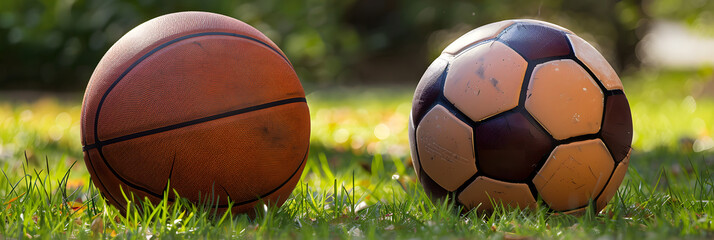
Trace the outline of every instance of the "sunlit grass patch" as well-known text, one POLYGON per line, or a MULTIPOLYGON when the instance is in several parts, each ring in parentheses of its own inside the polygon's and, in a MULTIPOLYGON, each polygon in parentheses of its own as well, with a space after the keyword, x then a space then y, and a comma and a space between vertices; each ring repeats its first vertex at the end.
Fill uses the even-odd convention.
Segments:
POLYGON ((29 160, 38 163, 44 162, 45 156, 58 159, 65 155, 73 159, 81 158, 80 127, 80 120, 81 104, 76 101, 59 101, 53 98, 45 97, 31 102, 23 101, 8 101, 7 99, 0 101, 0 150, 0 161, 6 162, 23 158, 26 153, 29 160))
POLYGON ((714 131, 714 125, 712 121, 714 117, 714 76, 709 68, 695 73, 687 72, 641 72, 636 75, 622 78, 631 108, 633 117, 634 134, 633 145, 636 150, 649 151, 655 148, 664 146, 672 149, 681 147, 688 148, 697 152, 710 150, 714 145, 712 138, 714 131))
POLYGON ((365 88, 341 88, 326 90, 317 90, 307 95, 311 113, 312 129, 311 134, 312 142, 325 146, 360 154, 364 153, 371 154, 388 154, 398 156, 404 156, 408 155, 407 123, 411 109, 411 99, 414 90, 409 86, 393 86, 382 88, 371 87, 365 88))
MULTIPOLYGON (((522 211, 497 206, 494 212, 486 215, 475 211, 459 215, 462 209, 448 201, 431 202, 416 182, 393 177, 399 170, 392 164, 366 169, 355 161, 333 163, 320 159, 322 155, 333 155, 333 150, 317 148, 310 156, 303 179, 296 188, 291 197, 281 208, 257 206, 254 220, 245 215, 235 216, 181 201, 169 205, 166 200, 157 204, 139 200, 134 200, 126 215, 107 205, 93 187, 74 190, 66 186, 68 177, 53 179, 45 174, 54 170, 52 165, 47 169, 26 167, 21 175, 12 174, 0 180, 0 191, 4 192, 0 212, 5 222, 0 227, 2 236, 68 238, 150 238, 154 237, 169 238, 343 238, 400 239, 423 238, 520 238, 525 237, 548 238, 596 238, 600 237, 631 238, 712 237, 714 233, 714 205, 705 200, 714 194, 712 172, 698 165, 686 173, 674 174, 664 168, 647 178, 640 171, 653 171, 647 168, 632 169, 621 190, 601 214, 586 211, 583 215, 577 216, 549 213, 543 208, 522 211)), ((380 157, 359 159, 373 166, 380 166, 380 157)), ((634 160, 648 161, 658 157, 656 153, 637 156, 634 160)))

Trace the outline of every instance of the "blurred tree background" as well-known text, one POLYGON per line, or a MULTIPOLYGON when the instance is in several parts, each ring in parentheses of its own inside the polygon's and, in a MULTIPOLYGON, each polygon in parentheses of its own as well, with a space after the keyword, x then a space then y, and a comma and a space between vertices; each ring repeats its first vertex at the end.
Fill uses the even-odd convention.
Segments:
POLYGON ((0 5, 0 90, 34 89, 64 91, 83 91, 96 64, 109 47, 125 33, 138 24, 166 13, 191 10, 216 12, 239 19, 252 25, 266 34, 284 50, 293 63, 302 81, 308 86, 330 86, 334 84, 361 84, 377 82, 405 82, 416 83, 426 67, 448 43, 469 30, 488 23, 513 18, 534 18, 552 22, 569 28, 594 44, 620 72, 638 69, 642 64, 636 50, 654 20, 664 20, 686 24, 689 28, 704 29, 703 34, 714 34, 714 1, 702 0, 587 0, 581 1, 547 0, 542 1, 520 0, 503 1, 499 0, 464 1, 452 0, 263 0, 259 1, 229 0, 201 1, 183 0, 1 0, 0 5))

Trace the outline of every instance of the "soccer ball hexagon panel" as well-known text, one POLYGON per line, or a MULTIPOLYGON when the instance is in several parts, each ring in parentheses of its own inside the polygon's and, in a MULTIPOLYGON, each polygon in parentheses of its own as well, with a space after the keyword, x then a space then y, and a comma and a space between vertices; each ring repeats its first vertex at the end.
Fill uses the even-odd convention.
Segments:
POLYGON ((537 168, 544 155, 548 154, 552 148, 551 139, 545 131, 530 122, 523 112, 510 112, 502 115, 479 124, 475 130, 477 155, 478 162, 481 170, 484 174, 500 180, 519 182, 527 181, 537 168))
POLYGON ((491 41, 474 47, 457 58, 453 59, 451 63, 451 69, 445 79, 444 94, 447 99, 472 120, 479 121, 517 106, 521 87, 527 64, 525 60, 503 43, 491 41))
POLYGON ((474 174, 477 172, 474 156, 473 143, 473 137, 471 127, 459 120, 445 108, 443 106, 437 105, 425 115, 416 131, 418 151, 423 169, 428 174, 443 187, 450 191, 454 191, 474 174))
POLYGON ((557 146, 540 170, 532 180, 543 200, 554 210, 561 211, 565 211, 585 206, 589 200, 594 199, 603 188, 607 180, 613 172, 614 162, 602 141, 598 139, 593 139, 564 144, 557 146))
POLYGON ((597 133, 600 129, 603 111, 604 99, 602 91, 588 73, 573 60, 567 59, 551 61, 536 65, 531 76, 528 88, 525 106, 528 111, 556 139, 561 140, 581 135, 597 133))
POLYGON ((605 207, 621 183, 629 164, 632 135, 632 122, 629 106, 620 80, 614 70, 594 47, 565 28, 544 21, 518 19, 497 22, 472 30, 449 45, 426 71, 415 92, 409 131, 409 137, 415 169, 426 192, 435 200, 450 195, 467 209, 492 210, 494 204, 523 208, 535 208, 537 199, 543 200, 543 205, 556 212, 580 212, 593 202, 598 211, 605 207))

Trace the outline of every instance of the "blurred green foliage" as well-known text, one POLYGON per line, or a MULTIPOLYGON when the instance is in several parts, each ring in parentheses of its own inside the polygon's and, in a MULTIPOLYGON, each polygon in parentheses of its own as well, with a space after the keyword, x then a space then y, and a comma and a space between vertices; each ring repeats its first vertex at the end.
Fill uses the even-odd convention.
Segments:
POLYGON ((126 32, 135 26, 154 17, 173 12, 190 10, 215 12, 242 20, 261 30, 287 53, 304 83, 313 84, 380 82, 384 80, 416 82, 428 63, 451 41, 471 29, 487 23, 512 18, 536 18, 556 23, 571 29, 596 45, 618 69, 638 65, 634 50, 650 18, 666 18, 686 22, 696 26, 710 26, 714 21, 713 2, 704 0, 637 0, 575 1, 553 0, 536 1, 518 0, 444 1, 422 0, 270 0, 255 1, 233 0, 199 1, 181 0, 1 0, 0 5, 0 87, 4 89, 17 89, 80 90, 84 88, 96 64, 107 49, 126 32))

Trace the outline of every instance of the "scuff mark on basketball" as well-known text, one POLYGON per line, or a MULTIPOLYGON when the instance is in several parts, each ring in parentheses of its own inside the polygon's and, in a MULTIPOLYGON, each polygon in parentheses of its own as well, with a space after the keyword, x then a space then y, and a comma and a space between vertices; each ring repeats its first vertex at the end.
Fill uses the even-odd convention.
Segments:
MULTIPOLYGON (((227 190, 222 184, 218 184, 222 189, 226 195, 229 201, 231 201, 235 198, 232 198, 230 194, 227 190)), ((220 195, 218 200, 219 202, 220 200, 220 195)))
POLYGON ((288 135, 289 133, 284 129, 278 126, 262 126, 258 128, 258 130, 266 140, 272 144, 276 147, 281 148, 285 148, 289 146, 286 144, 284 136, 288 135))
POLYGON ((204 49, 202 45, 202 44, 197 41, 193 41, 192 43, 195 44, 201 48, 204 49))
MULTIPOLYGON (((174 167, 176 159, 176 152, 174 151, 173 157, 170 169, 163 192, 166 194, 168 194, 172 191, 168 191, 169 189, 170 181, 172 177, 172 174, 174 170, 174 167)), ((169 196, 167 199, 168 201, 173 202, 176 200, 174 198, 169 196)))

